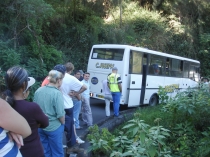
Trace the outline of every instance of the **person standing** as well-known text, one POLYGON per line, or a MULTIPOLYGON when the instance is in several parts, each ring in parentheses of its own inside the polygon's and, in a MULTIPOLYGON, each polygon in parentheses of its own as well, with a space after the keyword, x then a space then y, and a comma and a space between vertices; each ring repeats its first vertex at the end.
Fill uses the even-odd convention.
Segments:
POLYGON ((62 84, 60 88, 63 95, 64 101, 64 106, 66 114, 65 117, 65 130, 67 133, 66 137, 67 141, 67 146, 70 147, 74 146, 77 143, 75 142, 82 140, 78 137, 76 137, 74 124, 73 111, 74 105, 70 94, 73 93, 73 96, 76 96, 86 90, 86 86, 81 83, 78 79, 71 75, 70 75, 74 68, 73 64, 70 62, 69 62, 65 64, 66 70, 65 76, 64 76, 62 84))
POLYGON ((83 76, 83 80, 81 82, 85 85, 87 86, 87 90, 82 93, 81 96, 82 94, 82 109, 81 114, 82 112, 82 118, 86 125, 89 127, 93 125, 92 110, 91 112, 90 101, 90 86, 89 81, 90 73, 86 72, 85 72, 83 76))
POLYGON ((63 140, 64 127, 65 119, 64 102, 62 94, 59 89, 62 83, 63 77, 64 77, 63 73, 65 73, 65 69, 64 68, 62 72, 56 70, 52 70, 50 71, 48 76, 49 84, 45 86, 38 88, 35 93, 34 98, 34 102, 36 102, 40 106, 44 113, 48 116, 49 122, 49 126, 44 129, 39 128, 39 136, 40 134, 42 144, 44 148, 44 153, 45 157, 63 157, 64 153, 63 152, 63 140))
MULTIPOLYGON (((74 111, 73 111, 75 122, 75 128, 78 129, 82 129, 82 128, 79 123, 79 113, 80 115, 82 101, 81 100, 81 96, 79 93, 77 96, 73 96, 72 99, 74 106, 74 111)), ((81 74, 79 70, 77 70, 76 72, 75 70, 74 77, 77 78, 79 80, 81 76, 81 74)))
POLYGON ((112 73, 108 75, 107 81, 109 82, 107 83, 112 95, 113 102, 114 116, 116 117, 120 116, 119 115, 120 99, 122 91, 122 87, 121 85, 122 81, 120 75, 117 73, 118 71, 117 67, 113 67, 115 68, 112 68, 112 73))
POLYGON ((108 84, 107 79, 106 79, 102 81, 103 92, 105 101, 105 112, 107 117, 111 116, 110 115, 110 101, 112 100, 112 96, 109 88, 107 84, 107 82, 108 84))
POLYGON ((48 123, 48 118, 43 112, 39 106, 39 105, 33 102, 29 102, 25 100, 28 96, 30 91, 30 87, 35 83, 35 79, 32 77, 28 77, 28 73, 25 69, 18 66, 14 66, 7 70, 5 77, 5 81, 8 89, 7 90, 3 92, 3 96, 8 103, 20 114, 26 119, 32 131, 32 134, 28 137, 24 139, 24 144, 25 145, 20 148, 21 154, 25 157, 42 157, 44 156, 44 152, 40 139, 38 132, 38 128, 44 128, 48 126, 49 122, 48 123))

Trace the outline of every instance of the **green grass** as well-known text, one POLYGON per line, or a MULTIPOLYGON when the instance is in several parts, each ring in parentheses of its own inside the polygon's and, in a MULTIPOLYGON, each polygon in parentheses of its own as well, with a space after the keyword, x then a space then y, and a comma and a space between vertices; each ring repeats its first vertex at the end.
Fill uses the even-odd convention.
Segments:
MULTIPOLYGON (((155 126, 158 124, 154 122, 157 118, 159 118, 162 120, 158 123, 162 126, 168 129, 170 129, 170 124, 168 123, 170 123, 172 119, 169 115, 168 113, 163 113, 165 112, 161 111, 162 105, 158 105, 156 106, 152 106, 138 107, 135 113, 134 111, 134 114, 139 114, 140 119, 145 121, 145 123, 150 125, 151 126, 155 126)), ((116 128, 113 132, 114 135, 118 135, 123 126, 125 126, 127 122, 125 122, 123 123, 116 128)))

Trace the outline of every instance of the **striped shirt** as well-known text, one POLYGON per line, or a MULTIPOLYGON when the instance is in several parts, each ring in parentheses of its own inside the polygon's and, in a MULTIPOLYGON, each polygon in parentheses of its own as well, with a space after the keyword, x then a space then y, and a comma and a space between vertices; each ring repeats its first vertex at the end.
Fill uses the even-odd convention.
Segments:
POLYGON ((0 127, 0 156, 3 157, 22 157, 22 156, 16 144, 12 141, 11 142, 7 133, 8 131, 3 129, 3 128, 0 127))

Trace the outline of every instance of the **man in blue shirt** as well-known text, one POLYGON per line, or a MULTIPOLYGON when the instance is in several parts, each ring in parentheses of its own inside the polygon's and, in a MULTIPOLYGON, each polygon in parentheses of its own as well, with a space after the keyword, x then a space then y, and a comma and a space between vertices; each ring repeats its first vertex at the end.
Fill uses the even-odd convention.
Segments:
POLYGON ((82 95, 82 118, 85 123, 85 125, 86 123, 88 127, 93 125, 92 110, 91 112, 90 101, 90 88, 89 79, 90 75, 87 71, 83 76, 84 78, 81 82, 87 87, 87 91, 86 89, 81 95, 82 95))

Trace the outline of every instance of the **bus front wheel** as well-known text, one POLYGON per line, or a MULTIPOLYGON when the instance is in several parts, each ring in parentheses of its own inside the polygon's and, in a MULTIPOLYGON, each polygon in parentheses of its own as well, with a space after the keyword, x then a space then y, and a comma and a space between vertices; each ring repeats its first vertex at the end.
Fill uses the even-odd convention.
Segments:
POLYGON ((149 105, 152 106, 154 106, 158 104, 158 98, 157 94, 153 94, 150 99, 149 101, 149 105))

